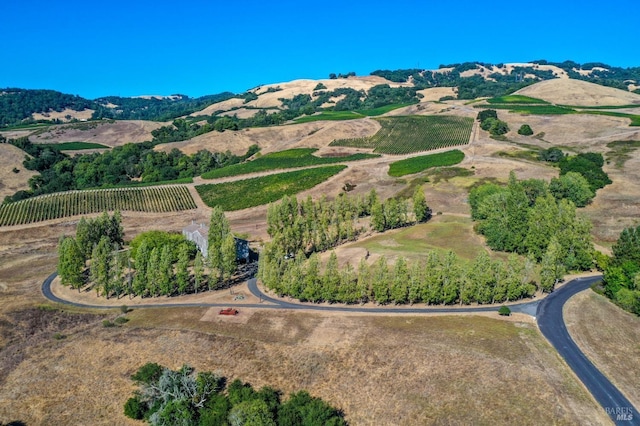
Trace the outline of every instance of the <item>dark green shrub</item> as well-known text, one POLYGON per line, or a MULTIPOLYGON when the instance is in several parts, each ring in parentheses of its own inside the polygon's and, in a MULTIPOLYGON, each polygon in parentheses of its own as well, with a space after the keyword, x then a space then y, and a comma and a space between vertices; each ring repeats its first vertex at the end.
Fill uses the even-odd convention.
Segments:
POLYGON ((524 124, 519 128, 518 133, 518 134, 522 135, 527 136, 533 135, 534 132, 528 124, 524 124))
POLYGON ((130 320, 128 318, 124 317, 119 317, 115 319, 115 324, 121 325, 126 323, 130 320))
POLYGON ((499 315, 504 316, 510 316, 511 312, 510 308, 506 306, 501 306, 498 311, 499 315))
POLYGON ((138 420, 143 420, 145 412, 145 407, 138 396, 134 396, 136 397, 129 398, 125 404, 124 409, 124 413, 127 417, 138 420))
POLYGON ((114 327, 116 324, 110 320, 103 320, 102 325, 107 328, 114 327))

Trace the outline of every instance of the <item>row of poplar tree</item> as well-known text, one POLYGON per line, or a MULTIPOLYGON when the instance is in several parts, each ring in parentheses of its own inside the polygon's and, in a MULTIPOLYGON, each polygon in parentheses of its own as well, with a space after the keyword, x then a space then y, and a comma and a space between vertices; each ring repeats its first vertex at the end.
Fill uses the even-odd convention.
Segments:
POLYGON ((381 202, 374 188, 366 195, 354 197, 342 194, 330 202, 324 197, 316 201, 309 197, 300 203, 295 196, 286 196, 278 203, 271 204, 267 211, 267 231, 272 239, 272 244, 278 246, 287 254, 295 254, 301 250, 306 254, 325 251, 344 242, 353 240, 367 228, 357 220, 364 217, 370 217, 370 228, 379 232, 401 227, 417 222, 423 222, 431 218, 431 211, 427 204, 422 188, 418 188, 413 195, 413 218, 410 217, 408 200, 391 198, 381 202))
MULTIPOLYGON (((284 258, 280 249, 269 245, 260 256, 259 277, 266 286, 281 296, 290 296, 304 301, 317 302, 361 303, 374 302, 381 304, 425 303, 435 305, 442 304, 499 303, 533 296, 538 287, 534 279, 536 272, 536 264, 534 260, 511 255, 506 262, 491 259, 485 251, 481 252, 472 263, 464 264, 453 251, 442 254, 435 252, 426 253, 425 259, 409 263, 402 257, 398 258, 393 265, 389 265, 387 258, 383 256, 371 265, 363 258, 356 269, 349 264, 341 269, 336 256, 333 251, 322 271, 317 253, 312 254, 307 260, 302 252, 294 258, 284 258)), ((543 274, 551 275, 553 283, 559 266, 550 263, 547 269, 543 268, 543 274)))
POLYGON ((188 241, 181 235, 158 231, 144 232, 133 239, 130 246, 125 246, 120 212, 116 212, 110 217, 106 212, 96 218, 82 218, 77 226, 75 238, 70 236, 61 238, 58 250, 59 257, 58 272, 62 284, 78 290, 88 287, 94 288, 97 295, 108 297, 135 296, 150 297, 179 295, 217 288, 228 283, 237 269, 235 240, 230 231, 229 224, 221 209, 215 207, 210 218, 208 255, 206 259, 192 242, 188 241))
MULTIPOLYGON (((491 259, 484 251, 470 264, 464 264, 452 251, 442 256, 436 252, 427 253, 425 259, 410 264, 401 257, 391 267, 384 256, 370 266, 364 258, 355 269, 351 264, 339 269, 336 254, 332 253, 323 270, 315 250, 319 248, 306 238, 324 232, 337 237, 330 241, 335 245, 340 242, 335 224, 331 219, 343 211, 367 214, 367 209, 356 210, 358 206, 370 206, 371 225, 375 230, 374 205, 382 205, 382 211, 397 211, 386 206, 408 204, 407 200, 390 199, 381 204, 373 191, 367 198, 352 199, 343 195, 331 203, 324 201, 314 203, 309 199, 301 204, 294 198, 287 198, 269 208, 268 229, 273 241, 266 245, 260 256, 259 277, 266 286, 282 296, 286 295, 306 301, 317 302, 366 303, 370 301, 382 304, 391 303, 401 304, 409 303, 445 304, 496 303, 530 297, 539 289, 550 292, 564 274, 563 252, 555 242, 542 257, 539 272, 540 282, 536 283, 535 278, 538 273, 537 258, 532 255, 526 257, 511 255, 506 262, 491 259), (323 215, 328 219, 318 220, 323 215), (356 206, 353 210, 348 206, 356 206)), ((432 214, 425 201, 423 189, 418 187, 413 198, 413 211, 416 219, 426 220, 432 214)))

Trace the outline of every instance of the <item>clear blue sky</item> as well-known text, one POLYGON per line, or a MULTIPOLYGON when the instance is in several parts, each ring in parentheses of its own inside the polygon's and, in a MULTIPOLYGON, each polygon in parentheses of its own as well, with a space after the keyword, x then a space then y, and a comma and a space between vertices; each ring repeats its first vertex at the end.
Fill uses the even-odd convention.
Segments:
POLYGON ((282 82, 300 78, 327 78, 328 74, 354 71, 361 76, 377 69, 420 68, 432 69, 441 64, 471 61, 498 63, 546 59, 552 61, 603 62, 622 67, 640 66, 640 56, 637 52, 637 0, 602 2, 556 0, 520 1, 415 1, 344 0, 320 2, 276 1, 191 1, 137 0, 100 2, 70 0, 64 1, 3 0, 0 4, 0 87, 47 88, 91 98, 109 95, 131 96, 149 94, 167 95, 177 93, 198 96, 226 91, 241 92, 261 84, 282 82))

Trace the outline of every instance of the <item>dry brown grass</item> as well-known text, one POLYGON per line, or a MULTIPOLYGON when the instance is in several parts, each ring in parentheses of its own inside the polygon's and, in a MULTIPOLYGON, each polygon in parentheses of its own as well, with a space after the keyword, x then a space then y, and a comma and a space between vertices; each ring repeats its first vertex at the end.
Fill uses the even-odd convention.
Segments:
POLYGON ((123 145, 131 142, 135 143, 149 141, 152 139, 151 131, 167 124, 155 122, 138 120, 89 123, 79 123, 83 125, 91 126, 95 123, 95 127, 84 130, 75 125, 52 126, 46 131, 42 133, 30 136, 30 140, 35 143, 43 143, 74 142, 78 141, 98 143, 111 147, 123 145))
POLYGON ((563 314, 569 331, 575 342, 587 356, 625 395, 634 406, 640 406, 640 389, 638 385, 640 381, 640 318, 624 311, 616 306, 603 296, 589 290, 575 296, 565 305, 563 314))
POLYGON ((355 316, 344 317, 299 313, 255 312, 246 323, 212 322, 199 321, 205 313, 202 309, 172 309, 168 310, 136 310, 127 315, 132 319, 123 327, 107 329, 98 324, 64 328, 66 339, 37 342, 31 346, 27 357, 8 374, 0 391, 0 419, 25 420, 29 424, 70 424, 80 419, 89 424, 134 424, 122 416, 122 406, 133 390, 129 375, 145 362, 154 361, 175 369, 186 362, 201 370, 217 370, 231 379, 238 377, 259 387, 267 384, 281 389, 286 393, 306 389, 344 410, 351 424, 529 424, 603 424, 607 419, 532 325, 524 323, 512 323, 481 317, 381 317, 355 316))
POLYGON ((70 109, 65 109, 60 112, 54 111, 50 111, 46 113, 33 113, 31 117, 35 120, 54 120, 56 119, 61 120, 64 122, 70 121, 70 119, 85 120, 90 120, 94 110, 88 109, 81 111, 77 111, 70 109), (67 120, 67 116, 72 117, 67 120))
POLYGON ((0 201, 6 196, 11 195, 20 190, 25 190, 29 189, 28 182, 29 178, 37 173, 25 169, 22 163, 26 154, 21 150, 9 144, 0 144, 0 201), (14 168, 18 170, 18 174, 13 172, 14 168))
POLYGON ((300 147, 320 148, 328 146, 335 139, 370 136, 376 133, 380 127, 377 121, 366 118, 365 119, 342 121, 325 121, 260 128, 250 128, 238 131, 210 132, 187 141, 159 145, 156 149, 168 152, 175 147, 188 154, 190 154, 202 149, 208 149, 212 151, 223 152, 228 150, 235 154, 244 154, 251 145, 257 144, 264 153, 300 147))
POLYGON ((609 87, 603 86, 580 80, 568 79, 565 78, 542 81, 519 90, 514 93, 545 100, 549 102, 557 104, 581 106, 619 105, 640 104, 640 95, 626 91, 609 87))

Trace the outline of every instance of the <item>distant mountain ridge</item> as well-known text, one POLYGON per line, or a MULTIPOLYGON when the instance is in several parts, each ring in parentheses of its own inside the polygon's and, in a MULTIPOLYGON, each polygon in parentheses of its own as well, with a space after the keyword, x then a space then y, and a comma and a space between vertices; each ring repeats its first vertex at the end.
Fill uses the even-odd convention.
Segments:
MULTIPOLYGON (((326 91, 320 83, 312 85, 296 94, 277 94, 281 89, 275 84, 254 88, 242 94, 226 92, 194 98, 184 95, 127 97, 107 96, 92 100, 51 90, 34 90, 14 88, 0 89, 0 128, 39 122, 57 123, 80 120, 103 119, 166 121, 190 115, 206 115, 231 114, 238 110, 245 109, 285 111, 309 101, 300 97, 301 95, 313 100, 322 95, 327 101, 314 106, 316 111, 322 109, 353 110, 375 103, 377 107, 380 101, 366 103, 374 88, 379 92, 390 87, 395 90, 405 87, 419 90, 437 87, 453 87, 458 99, 499 96, 516 91, 539 81, 561 78, 581 80, 632 92, 640 93, 640 67, 623 68, 597 62, 581 64, 572 61, 556 62, 539 60, 526 63, 506 63, 492 64, 481 62, 467 62, 440 66, 437 70, 412 69, 382 70, 373 71, 370 78, 379 78, 374 83, 362 85, 363 77, 355 77, 352 73, 335 75, 331 74, 329 81, 336 80, 344 81, 343 88, 326 91), (231 108, 219 110, 214 106, 233 99, 231 108), (262 106, 258 99, 266 95, 274 99, 267 106, 262 106)), ((411 102, 410 92, 386 97, 397 100, 403 97, 411 102)), ((249 110, 248 116, 255 114, 249 110)))

